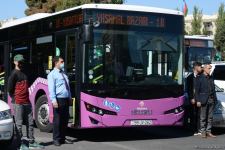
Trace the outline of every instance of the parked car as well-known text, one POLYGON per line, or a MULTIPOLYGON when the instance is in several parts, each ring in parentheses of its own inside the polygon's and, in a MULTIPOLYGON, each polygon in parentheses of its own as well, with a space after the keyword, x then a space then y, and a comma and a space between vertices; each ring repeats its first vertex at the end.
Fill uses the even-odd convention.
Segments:
POLYGON ((211 74, 213 75, 215 82, 215 86, 218 102, 215 107, 214 111, 214 115, 213 126, 216 127, 225 127, 225 91, 224 93, 225 85, 225 62, 216 62, 212 63, 212 70, 211 74))
POLYGON ((10 145, 13 139, 13 135, 14 127, 13 118, 12 118, 10 109, 9 105, 5 102, 1 100, 0 101, 0 139, 1 145, 8 146, 6 145, 10 145))
POLYGON ((224 89, 219 88, 217 85, 215 85, 217 97, 218 101, 215 107, 213 117, 213 127, 225 127, 225 94, 224 89))
POLYGON ((225 89, 225 62, 214 62, 210 65, 212 65, 212 69, 211 74, 213 75, 215 82, 215 83, 219 88, 224 89, 225 89))

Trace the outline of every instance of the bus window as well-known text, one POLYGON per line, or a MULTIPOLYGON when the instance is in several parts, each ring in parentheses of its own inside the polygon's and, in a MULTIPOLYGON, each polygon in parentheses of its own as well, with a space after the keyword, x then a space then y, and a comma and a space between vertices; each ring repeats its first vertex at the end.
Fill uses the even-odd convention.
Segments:
POLYGON ((215 80, 220 80, 225 81, 225 74, 224 76, 225 72, 225 65, 219 65, 215 67, 213 75, 215 80))
POLYGON ((54 46, 52 42, 48 42, 50 43, 35 43, 33 47, 32 56, 32 66, 34 66, 36 74, 33 76, 35 76, 34 79, 36 79, 38 77, 47 78, 47 74, 53 69, 52 60, 53 55, 54 51, 54 46))
POLYGON ((26 63, 30 63, 30 54, 31 50, 30 47, 30 43, 26 40, 22 40, 20 41, 14 41, 12 44, 12 57, 13 55, 12 59, 15 55, 20 54, 22 54, 24 56, 26 63))
POLYGON ((12 49, 11 51, 12 55, 10 63, 11 65, 11 69, 13 70, 15 66, 14 67, 13 59, 15 55, 19 54, 23 55, 25 60, 24 63, 24 71, 28 78, 29 83, 31 84, 33 82, 31 82, 33 74, 32 75, 33 71, 30 69, 33 69, 33 67, 31 67, 31 59, 30 55, 32 50, 31 43, 27 40, 16 40, 18 41, 13 41, 12 44, 12 49))

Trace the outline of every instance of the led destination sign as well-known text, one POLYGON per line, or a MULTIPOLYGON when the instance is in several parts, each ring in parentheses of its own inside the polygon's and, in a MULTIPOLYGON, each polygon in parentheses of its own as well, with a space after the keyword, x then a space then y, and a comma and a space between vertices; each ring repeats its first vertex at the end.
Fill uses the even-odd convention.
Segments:
POLYGON ((150 27, 159 28, 167 28, 169 22, 167 22, 168 20, 165 15, 153 14, 145 14, 129 13, 125 13, 121 14, 115 13, 109 12, 111 13, 103 12, 94 12, 93 14, 87 15, 83 15, 82 13, 72 14, 65 16, 57 17, 55 20, 55 27, 56 29, 70 27, 75 25, 79 25, 83 23, 90 23, 90 19, 91 20, 99 21, 100 24, 105 25, 115 25, 134 26, 150 27))
POLYGON ((68 27, 71 26, 81 24, 83 21, 83 15, 81 14, 77 14, 73 15, 60 18, 57 18, 56 21, 56 28, 68 27))
POLYGON ((155 27, 164 28, 166 27, 166 22, 164 17, 162 16, 146 16, 128 15, 121 15, 106 13, 97 13, 96 16, 96 20, 97 20, 102 24, 122 25, 126 25, 141 26, 155 27))

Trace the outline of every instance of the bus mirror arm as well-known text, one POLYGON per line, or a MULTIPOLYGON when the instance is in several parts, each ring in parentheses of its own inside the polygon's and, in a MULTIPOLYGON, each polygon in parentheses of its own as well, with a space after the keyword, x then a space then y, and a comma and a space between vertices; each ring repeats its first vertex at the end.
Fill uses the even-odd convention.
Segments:
POLYGON ((90 42, 92 41, 93 35, 92 37, 93 29, 93 25, 88 24, 84 24, 83 27, 83 39, 85 43, 90 42))
POLYGON ((91 19, 88 24, 84 24, 83 27, 83 38, 85 43, 90 42, 93 40, 93 28, 96 28, 100 26, 100 22, 97 20, 98 21, 94 21, 91 19))

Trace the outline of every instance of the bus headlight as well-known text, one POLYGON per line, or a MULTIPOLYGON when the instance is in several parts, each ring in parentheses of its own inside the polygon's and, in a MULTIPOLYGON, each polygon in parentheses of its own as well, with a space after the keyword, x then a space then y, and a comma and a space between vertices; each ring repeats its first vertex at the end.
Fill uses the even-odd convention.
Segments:
POLYGON ((88 111, 102 116, 106 114, 107 115, 117 115, 117 113, 112 111, 106 110, 92 105, 85 102, 85 106, 88 111))
POLYGON ((10 110, 6 110, 4 111, 0 111, 0 120, 4 120, 12 118, 10 110))
POLYGON ((185 110, 182 108, 184 107, 180 106, 178 107, 164 112, 164 114, 173 114, 171 113, 177 114, 185 110))

